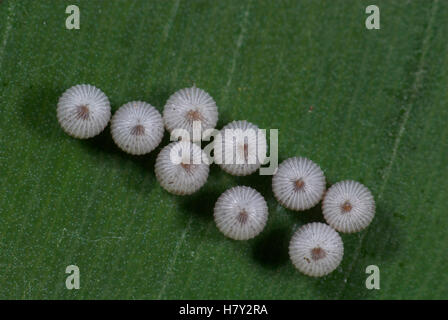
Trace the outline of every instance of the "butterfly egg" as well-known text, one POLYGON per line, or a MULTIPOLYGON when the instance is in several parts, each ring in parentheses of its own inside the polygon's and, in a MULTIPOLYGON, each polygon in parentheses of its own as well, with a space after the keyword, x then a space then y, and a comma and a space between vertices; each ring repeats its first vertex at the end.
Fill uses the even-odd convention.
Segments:
POLYGON ((163 110, 163 118, 166 129, 171 133, 175 130, 182 130, 188 133, 188 138, 194 141, 200 141, 202 133, 206 130, 215 128, 218 120, 218 109, 215 101, 208 93, 201 89, 196 87, 180 89, 170 96, 163 110), (200 124, 200 131, 195 136, 193 133, 194 123, 200 124))
POLYGON ((214 220, 219 230, 227 237, 237 240, 246 240, 254 237, 260 233, 264 228, 266 224, 268 216, 268 208, 265 200, 259 192, 252 188, 244 186, 239 186, 226 190, 218 199, 214 208, 214 220))
POLYGON ((181 141, 171 143, 163 148, 157 157, 155 167, 155 175, 161 186, 169 192, 178 195, 186 195, 194 193, 202 187, 207 180, 209 172, 209 162, 206 154, 202 151, 200 147, 188 141, 181 141))
POLYGON ((156 108, 145 102, 139 101, 134 101, 125 104, 119 108, 112 118, 111 123, 111 130, 112 138, 119 148, 128 153, 135 155, 142 155, 150 152, 159 145, 163 137, 164 129, 162 117, 156 108))
POLYGON ((71 136, 82 139, 90 138, 97 135, 102 132, 109 122, 111 115, 111 110, 109 101, 106 95, 99 89, 91 85, 85 84, 81 84, 72 87, 66 90, 59 99, 57 107, 57 115, 58 121, 65 132, 71 136))
POLYGON ((369 189, 362 184, 358 182, 350 180, 345 180, 334 184, 328 189, 323 201, 322 208, 324 217, 329 225, 338 231, 346 233, 351 233, 361 231, 369 225, 374 217, 375 213, 375 201, 369 189))
POLYGON ((277 172, 273 175, 272 184, 274 196, 280 204, 289 209, 299 211, 306 210, 316 205, 322 198, 325 191, 326 182, 324 174, 320 167, 312 161, 303 157, 295 157, 284 160, 278 167, 277 172))
POLYGON ((239 176, 245 176, 254 173, 261 165, 265 161, 267 148, 266 134, 255 125, 245 120, 240 120, 231 122, 222 128, 219 135, 214 138, 214 158, 216 163, 226 172, 232 175, 239 176))
POLYGON ((295 232, 289 244, 289 253, 291 261, 297 269, 308 276, 319 277, 329 274, 336 269, 342 260, 344 251, 342 239, 338 233, 329 226, 323 223, 315 223, 317 222, 304 225, 295 232))

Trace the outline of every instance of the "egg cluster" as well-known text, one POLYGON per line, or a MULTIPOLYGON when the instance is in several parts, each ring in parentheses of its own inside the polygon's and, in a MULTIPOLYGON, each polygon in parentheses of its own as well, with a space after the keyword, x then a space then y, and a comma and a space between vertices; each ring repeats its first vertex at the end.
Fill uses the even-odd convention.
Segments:
MULTIPOLYGON (((178 141, 171 142, 160 151, 155 162, 155 175, 162 188, 175 195, 188 195, 197 191, 206 183, 209 173, 209 159, 198 143, 206 130, 214 129, 218 120, 218 109, 215 101, 207 92, 196 87, 182 89, 170 96, 164 108, 163 116, 149 103, 138 101, 129 102, 120 107, 111 118, 110 102, 105 94, 95 86, 82 84, 70 88, 63 93, 57 105, 57 118, 63 130, 73 137, 83 139, 90 138, 102 132, 110 121, 113 141, 122 151, 135 155, 142 155, 151 152, 161 143, 165 128, 172 135, 177 129, 187 133, 187 137, 181 135, 178 141), (200 138, 194 137, 194 123, 201 123, 200 138)), ((294 233, 289 245, 289 255, 294 266, 304 274, 315 277, 327 275, 337 268, 342 260, 344 249, 342 239, 338 233, 352 233, 361 231, 370 224, 375 214, 375 202, 370 190, 359 182, 348 180, 335 183, 327 191, 324 173, 316 163, 304 157, 293 157, 282 161, 272 178, 273 193, 279 204, 292 211, 303 211, 314 207, 322 200, 323 216, 327 223, 310 223, 303 226, 294 233)), ((214 209, 214 218, 217 228, 227 237, 237 240, 247 240, 256 236, 265 228, 268 218, 268 206, 263 196, 255 189, 245 186, 237 186, 227 190, 217 199, 214 209)), ((233 162, 217 162, 224 172, 237 176, 245 176, 256 172, 263 162, 267 147, 265 134, 256 125, 244 120, 231 122, 221 129, 222 138, 214 140, 213 148, 215 157, 223 159, 230 154, 234 157, 233 162), (223 134, 227 129, 244 131, 250 129, 255 135, 243 139, 223 134)))

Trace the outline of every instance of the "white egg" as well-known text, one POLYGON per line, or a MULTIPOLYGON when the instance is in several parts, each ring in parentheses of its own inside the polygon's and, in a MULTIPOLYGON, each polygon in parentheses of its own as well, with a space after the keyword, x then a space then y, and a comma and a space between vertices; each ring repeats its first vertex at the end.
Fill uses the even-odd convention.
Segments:
POLYGON ((102 132, 109 122, 111 115, 111 110, 109 101, 106 95, 99 89, 91 85, 85 84, 81 84, 72 87, 66 90, 59 99, 57 107, 57 115, 58 121, 65 132, 71 136, 82 139, 90 138, 95 136, 102 132))
POLYGON ((148 153, 155 149, 159 145, 162 140, 164 131, 163 121, 159 112, 152 106, 146 102, 138 101, 133 101, 126 104, 119 108, 113 116, 111 122, 111 130, 112 138, 119 148, 128 153, 136 155, 140 155, 148 153))
POLYGON ((375 202, 373 196, 367 187, 358 182, 350 180, 346 180, 333 184, 328 190, 325 195, 322 206, 324 218, 331 227, 341 232, 348 233, 352 233, 360 231, 367 227, 373 219, 375 214, 375 202))

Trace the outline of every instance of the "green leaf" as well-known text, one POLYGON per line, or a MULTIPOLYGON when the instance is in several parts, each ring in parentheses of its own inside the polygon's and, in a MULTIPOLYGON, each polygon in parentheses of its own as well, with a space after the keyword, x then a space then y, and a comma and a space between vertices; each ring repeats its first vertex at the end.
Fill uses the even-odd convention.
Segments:
MULTIPOLYGON (((446 40, 448 7, 447 1, 375 1, 381 12, 381 30, 366 30, 365 25, 367 1, 78 1, 1 1, 0 5, 0 299, 160 298, 165 299, 227 298, 238 299, 393 299, 444 298, 448 297, 447 251, 448 199, 448 49, 446 40), (218 128, 235 119, 248 120, 265 129, 279 129, 279 160, 298 155, 310 158, 322 167, 330 184, 343 179, 355 179, 368 186, 376 198, 377 212, 372 224, 361 233, 342 235, 345 248, 343 263, 331 274, 318 280, 298 273, 288 259, 288 242, 295 229, 308 222, 323 220, 320 206, 306 212, 292 212, 281 207, 273 198, 270 176, 231 177, 213 164, 208 182, 197 194, 186 197, 171 196, 159 186, 154 175, 154 159, 162 146, 147 156, 135 157, 123 153, 113 144, 108 127, 101 135, 90 140, 76 140, 63 133, 55 116, 58 98, 68 87, 85 82, 101 88, 109 97, 114 111, 130 100, 146 100, 161 111, 168 97, 177 90, 194 84, 210 93, 218 104, 220 115, 218 128), (255 187, 268 201, 270 215, 266 229, 254 240, 237 242, 223 237, 213 222, 213 206, 218 196, 228 188, 239 184, 255 187), (80 7, 80 30, 65 29, 65 8, 73 3, 80 7), (80 268, 80 290, 65 289, 65 268, 72 263, 80 268), (365 285, 367 265, 377 265, 381 272, 380 290, 367 290, 365 285)), ((163 145, 169 141, 167 133, 163 145)))

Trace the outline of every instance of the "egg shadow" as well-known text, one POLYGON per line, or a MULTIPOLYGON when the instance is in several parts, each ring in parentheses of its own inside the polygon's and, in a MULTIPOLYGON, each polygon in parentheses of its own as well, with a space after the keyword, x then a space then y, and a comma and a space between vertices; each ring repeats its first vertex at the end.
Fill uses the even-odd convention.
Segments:
POLYGON ((213 212, 216 201, 220 195, 219 191, 208 190, 204 189, 194 194, 180 200, 180 204, 181 210, 189 216, 192 215, 199 221, 205 224, 211 222, 213 219, 213 212))
POLYGON ((288 263, 289 259, 288 248, 291 235, 291 230, 286 226, 279 227, 276 227, 261 234, 252 241, 252 258, 262 266, 268 269, 274 270, 288 263))
POLYGON ((117 170, 117 174, 123 175, 123 183, 129 190, 145 194, 149 194, 156 184, 154 169, 157 156, 162 148, 169 142, 169 138, 167 134, 165 134, 159 146, 149 153, 144 155, 132 155, 123 151, 116 145, 111 136, 110 127, 107 127, 101 134, 85 141, 81 141, 81 146, 89 153, 93 155, 100 153, 106 154, 106 161, 110 162, 110 167, 112 168, 132 166, 133 168, 129 171, 117 170))
POLYGON ((397 253, 401 251, 401 246, 405 244, 406 238, 402 231, 397 224, 398 220, 405 219, 405 213, 399 214, 393 209, 381 203, 376 206, 376 213, 373 221, 364 232, 368 232, 364 238, 363 244, 365 256, 372 260, 372 264, 379 264, 385 261, 395 261, 399 255, 397 253), (382 240, 380 243, 379 239, 382 240))
POLYGON ((289 254, 288 252, 289 242, 294 232, 302 225, 313 222, 324 222, 321 211, 320 205, 302 212, 298 212, 284 209, 289 216, 288 219, 282 220, 277 219, 273 222, 275 225, 264 232, 261 235, 254 239, 252 250, 254 260, 264 267, 270 269, 275 269, 289 263, 289 254))
POLYGON ((213 217, 214 207, 217 200, 221 194, 225 191, 225 187, 222 187, 222 184, 219 183, 211 185, 210 182, 213 181, 218 181, 222 176, 223 172, 216 166, 211 165, 209 175, 207 182, 200 190, 193 194, 186 197, 182 197, 179 201, 181 210, 187 214, 188 216, 192 215, 197 218, 204 223, 208 223, 212 221, 213 217))
POLYGON ((61 131, 61 129, 58 123, 56 114, 57 102, 64 89, 51 86, 41 85, 30 85, 24 89, 23 97, 19 104, 20 114, 23 121, 22 122, 27 130, 37 133, 37 135, 32 134, 44 140, 57 140, 57 133, 61 131))
POLYGON ((246 176, 232 176, 232 179, 236 185, 241 185, 248 186, 255 189, 259 192, 264 196, 266 200, 273 199, 272 186, 272 176, 268 176, 260 175, 258 171, 253 174, 246 176))
MULTIPOLYGON (((217 130, 221 130, 224 126, 233 121, 235 120, 227 116, 227 114, 223 113, 224 114, 220 114, 217 123, 216 128, 217 130)), ((218 107, 219 109, 219 106, 218 107)))
MULTIPOLYGON (((268 203, 275 201, 276 204, 277 202, 274 196, 272 188, 272 179, 273 175, 260 175, 260 169, 253 174, 246 176, 233 176, 235 183, 242 184, 252 187, 258 191, 264 196, 268 203)), ((278 162, 277 167, 283 161, 288 158, 282 157, 278 157, 277 162, 278 162)), ((266 168, 270 166, 270 163, 260 166, 266 168)), ((270 151, 268 150, 266 154, 270 156, 270 151)))
POLYGON ((296 227, 297 228, 305 224, 316 222, 325 223, 326 225, 326 222, 323 216, 322 211, 322 204, 320 201, 317 205, 307 210, 301 211, 293 211, 289 210, 287 211, 291 211, 296 227))

